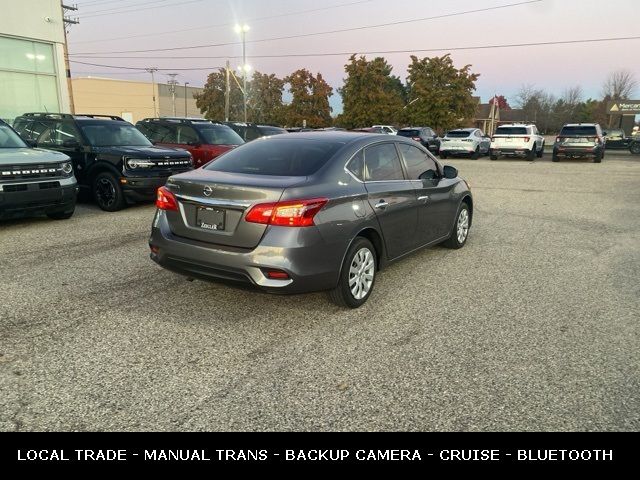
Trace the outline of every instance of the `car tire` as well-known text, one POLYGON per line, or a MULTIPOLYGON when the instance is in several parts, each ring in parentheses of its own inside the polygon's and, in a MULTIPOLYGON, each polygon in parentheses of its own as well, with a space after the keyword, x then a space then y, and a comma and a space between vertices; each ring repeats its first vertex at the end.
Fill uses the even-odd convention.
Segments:
POLYGON ((461 249, 466 244, 468 237, 471 224, 471 216, 469 207, 467 203, 463 202, 458 209, 453 230, 450 236, 442 245, 451 249, 461 249))
POLYGON ((629 151, 633 154, 640 154, 640 141, 638 142, 633 142, 629 147, 629 151))
POLYGON ((479 159, 481 154, 480 153, 480 147, 478 146, 475 151, 471 156, 470 158, 475 160, 479 159))
POLYGON ((447 159, 447 153, 443 152, 440 152, 439 155, 440 158, 443 159, 447 159))
POLYGON ((123 209, 125 205, 125 199, 120 184, 113 174, 106 172, 101 172, 94 177, 92 184, 92 190, 95 201, 102 210, 110 212, 115 212, 123 209))
POLYGON ((527 154, 526 158, 530 161, 534 161, 536 156, 536 145, 534 144, 532 148, 527 154))
POLYGON ((539 151, 536 152, 537 159, 538 158, 542 158, 544 154, 544 143, 543 143, 539 151))
POLYGON ((603 152, 600 152, 596 154, 594 158, 594 163, 601 163, 604 155, 603 156, 603 152))
POLYGON ((70 218, 73 216, 75 209, 75 205, 72 210, 63 212, 51 212, 46 214, 50 219, 57 220, 65 220, 70 218))
POLYGON ((552 162, 559 162, 560 160, 558 156, 554 153, 552 156, 552 162))
POLYGON ((374 289, 377 270, 377 253, 370 241, 363 237, 357 237, 348 249, 340 274, 339 281, 337 287, 329 292, 330 299, 336 304, 343 307, 355 309, 361 307, 368 299, 371 295, 374 289), (371 276, 370 283, 367 283, 367 275, 371 276), (362 297, 361 295, 364 288, 368 288, 362 297), (354 269, 357 269, 354 274, 354 269))
POLYGON ((491 154, 490 157, 491 160, 498 160, 498 156, 493 154, 491 154))

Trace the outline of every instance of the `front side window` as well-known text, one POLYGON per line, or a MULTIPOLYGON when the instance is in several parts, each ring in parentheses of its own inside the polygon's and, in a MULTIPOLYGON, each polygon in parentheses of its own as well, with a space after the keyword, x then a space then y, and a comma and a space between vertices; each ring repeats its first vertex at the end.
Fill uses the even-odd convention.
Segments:
POLYGON ((124 146, 152 146, 152 144, 141 132, 132 125, 120 122, 99 122, 94 123, 86 122, 81 125, 81 129, 87 138, 91 146, 95 147, 124 146))
POLYGON ((381 181, 404 180, 403 172, 395 145, 391 143, 376 145, 370 147, 365 150, 365 181, 381 181))
POLYGON ((409 179, 414 180, 425 178, 434 179, 432 178, 437 178, 438 174, 437 166, 430 156, 415 146, 403 144, 399 144, 399 148, 403 157, 409 178, 409 179))
POLYGON ((27 148, 27 146, 17 133, 4 123, 0 123, 0 149, 5 148, 27 148))

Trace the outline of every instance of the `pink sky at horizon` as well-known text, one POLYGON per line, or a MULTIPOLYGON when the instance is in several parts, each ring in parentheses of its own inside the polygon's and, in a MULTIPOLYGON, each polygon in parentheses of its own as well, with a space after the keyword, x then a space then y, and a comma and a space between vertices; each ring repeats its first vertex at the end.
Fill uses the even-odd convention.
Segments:
MULTIPOLYGON (((252 26, 246 40, 296 35, 442 15, 514 3, 519 0, 450 0, 445 2, 401 0, 391 3, 381 0, 358 1, 354 0, 330 0, 323 2, 308 0, 155 0, 115 0, 108 3, 97 0, 77 0, 81 24, 73 27, 69 35, 69 48, 73 58, 83 62, 133 67, 185 68, 219 66, 224 64, 224 59, 156 59, 152 56, 240 56, 240 45, 163 52, 92 55, 105 52, 167 48, 239 41, 231 25, 194 30, 199 27, 246 21, 252 26), (341 5, 346 6, 309 13, 256 21, 249 19, 341 5), (191 29, 180 33, 156 34, 181 29, 191 29), (140 35, 146 36, 115 40, 106 39, 140 35), (92 53, 84 58, 73 54, 92 53)), ((260 55, 426 49, 619 37, 640 36, 640 2, 635 0, 544 0, 532 4, 393 26, 247 45, 248 63, 261 72, 284 76, 301 67, 321 73, 335 89, 341 85, 348 56, 276 58, 251 58, 260 55)), ((481 74, 476 93, 486 102, 494 93, 505 95, 513 105, 516 93, 523 84, 530 84, 560 96, 566 87, 581 85, 586 97, 599 98, 603 81, 612 70, 630 69, 640 81, 640 39, 615 42, 457 51, 451 53, 457 67, 472 64, 472 70, 481 74)), ((73 63, 71 67, 73 76, 93 75, 150 81, 149 74, 73 63)), ((394 74, 405 80, 410 53, 382 55, 394 66, 394 74)), ((179 81, 201 87, 206 79, 207 71, 180 71, 179 81)), ((333 95, 334 114, 340 112, 340 98, 333 95)), ((441 52, 415 54, 420 57, 445 54, 441 52)), ((156 81, 165 81, 166 77, 159 73, 156 81)))

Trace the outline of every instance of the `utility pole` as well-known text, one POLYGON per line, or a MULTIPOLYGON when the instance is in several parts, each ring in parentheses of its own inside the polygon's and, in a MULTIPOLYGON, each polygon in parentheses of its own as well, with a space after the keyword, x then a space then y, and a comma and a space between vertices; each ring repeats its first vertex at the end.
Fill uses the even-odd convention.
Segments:
POLYGON ((154 75, 158 70, 157 66, 144 69, 151 74, 152 80, 152 91, 153 101, 154 117, 158 117, 158 115, 156 105, 155 84, 155 80, 154 75))
POLYGON ((175 73, 166 74, 171 78, 168 82, 169 90, 172 96, 172 111, 173 117, 176 117, 176 88, 178 83, 175 79, 175 77, 179 74, 175 73))
POLYGON ((63 13, 64 33, 64 47, 65 67, 67 82, 70 105, 70 110, 72 114, 75 114, 75 107, 71 77, 70 65, 68 52, 67 37, 67 32, 70 25, 79 24, 79 18, 70 18, 66 15, 68 11, 74 12, 78 10, 77 5, 69 6, 61 3, 62 13, 63 13))
POLYGON ((230 64, 227 59, 226 66, 226 77, 225 100, 225 121, 229 122, 230 110, 230 86, 231 88, 230 81, 230 64))
POLYGON ((247 123, 247 76, 251 68, 247 65, 246 58, 246 34, 251 28, 246 24, 241 26, 237 25, 235 28, 236 33, 241 34, 242 42, 242 50, 243 64, 241 68, 240 68, 243 74, 243 83, 244 115, 244 122, 247 123))
POLYGON ((187 99, 187 86, 191 83, 189 82, 185 82, 184 88, 184 92, 185 110, 185 118, 189 117, 188 116, 187 99))

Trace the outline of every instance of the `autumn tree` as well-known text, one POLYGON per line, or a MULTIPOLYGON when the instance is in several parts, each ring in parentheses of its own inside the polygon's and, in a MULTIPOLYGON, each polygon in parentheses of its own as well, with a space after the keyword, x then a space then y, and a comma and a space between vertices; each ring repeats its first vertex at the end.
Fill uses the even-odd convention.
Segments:
MULTIPOLYGON (((225 119, 225 103, 226 81, 226 73, 223 67, 219 71, 211 73, 208 77, 202 93, 194 95, 197 106, 207 119, 220 121, 225 119)), ((242 91, 232 77, 230 83, 230 120, 238 120, 243 119, 244 114, 243 107, 244 103, 242 91)))
POLYGON ((248 101, 248 107, 249 115, 254 123, 275 124, 281 124, 283 121, 283 96, 285 81, 272 74, 263 74, 257 71, 253 75, 249 92, 248 101))
POLYGON ((471 65, 467 65, 460 69, 455 67, 449 54, 440 57, 419 59, 415 56, 411 56, 412 61, 408 69, 409 75, 407 79, 408 101, 405 111, 405 122, 414 125, 427 125, 437 130, 447 130, 463 125, 466 119, 474 118, 477 103, 472 96, 479 74, 471 73, 471 65))
POLYGON ((331 126, 332 120, 331 114, 332 110, 329 104, 329 98, 333 92, 333 88, 325 81, 320 73, 315 76, 306 69, 301 69, 294 72, 284 79, 284 83, 289 84, 289 90, 293 97, 291 103, 284 108, 284 123, 289 126, 301 126, 306 119, 307 125, 312 128, 319 128, 331 126))
POLYGON ((339 117, 340 125, 346 128, 352 128, 370 126, 376 124, 398 124, 404 103, 404 86, 399 78, 391 75, 392 68, 383 57, 378 57, 369 62, 362 56, 352 55, 345 67, 347 77, 344 81, 344 86, 338 90, 342 97, 343 103, 343 114, 339 117))
POLYGON ((500 110, 511 110, 511 108, 507 100, 503 95, 499 95, 492 98, 489 102, 490 106, 496 102, 500 110))

